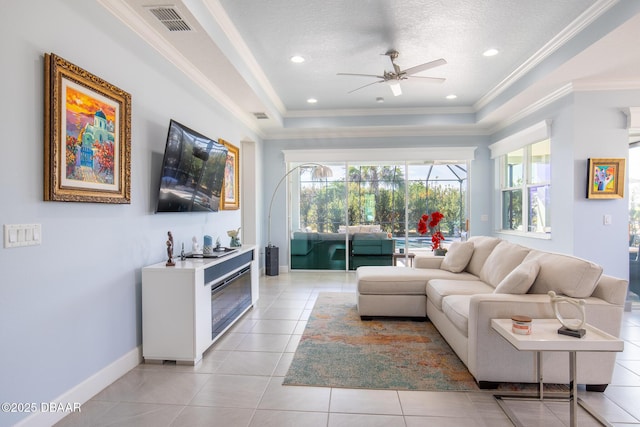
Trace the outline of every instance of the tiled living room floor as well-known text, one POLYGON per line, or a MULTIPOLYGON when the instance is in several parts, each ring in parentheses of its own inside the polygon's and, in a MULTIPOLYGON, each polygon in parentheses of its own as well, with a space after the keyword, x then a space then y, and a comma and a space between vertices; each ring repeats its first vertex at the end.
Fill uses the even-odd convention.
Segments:
MULTIPOLYGON (((257 306, 207 352, 202 362, 195 367, 168 365, 139 365, 82 406, 82 411, 64 418, 57 426, 186 426, 259 427, 274 426, 370 427, 421 426, 437 427, 478 426, 496 427, 512 425, 488 392, 440 392, 363 390, 281 386, 318 292, 355 292, 355 274, 342 272, 320 273, 295 273, 260 278, 260 298, 257 306)), ((617 364, 613 382, 604 393, 580 392, 580 396, 615 426, 640 425, 640 311, 631 311, 624 314, 623 336, 626 350, 617 356, 617 364)), ((569 424, 568 404, 563 402, 509 401, 510 406, 525 426, 564 427, 569 424)), ((582 427, 600 425, 581 409, 579 423, 582 427)))

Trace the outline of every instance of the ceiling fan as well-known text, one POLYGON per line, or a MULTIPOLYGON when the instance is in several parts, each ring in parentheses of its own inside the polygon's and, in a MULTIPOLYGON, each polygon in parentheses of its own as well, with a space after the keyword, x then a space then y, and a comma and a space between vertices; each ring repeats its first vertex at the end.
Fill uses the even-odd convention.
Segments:
POLYGON ((337 75, 372 77, 378 78, 379 80, 357 88, 348 92, 351 93, 377 83, 390 82, 390 86, 394 96, 398 96, 402 94, 400 83, 401 80, 414 79, 420 79, 437 83, 441 83, 446 80, 443 78, 419 76, 414 75, 423 71, 443 65, 447 63, 445 59, 439 59, 409 68, 403 70, 395 62, 399 54, 396 50, 391 50, 384 54, 390 58, 394 71, 390 72, 385 70, 382 75, 361 74, 353 73, 337 73, 337 75))

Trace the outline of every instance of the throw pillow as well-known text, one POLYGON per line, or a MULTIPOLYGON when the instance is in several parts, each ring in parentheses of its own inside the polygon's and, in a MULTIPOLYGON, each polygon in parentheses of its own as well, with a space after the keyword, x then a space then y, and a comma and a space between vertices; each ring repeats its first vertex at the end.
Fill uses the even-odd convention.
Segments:
POLYGON ((495 289, 493 293, 518 294, 526 294, 535 280, 538 274, 540 267, 539 263, 532 259, 521 264, 508 274, 498 285, 495 289))
POLYGON ((462 272, 469 262, 473 254, 474 248, 474 243, 469 241, 465 242, 453 242, 450 246, 441 264, 441 269, 456 273, 462 272))

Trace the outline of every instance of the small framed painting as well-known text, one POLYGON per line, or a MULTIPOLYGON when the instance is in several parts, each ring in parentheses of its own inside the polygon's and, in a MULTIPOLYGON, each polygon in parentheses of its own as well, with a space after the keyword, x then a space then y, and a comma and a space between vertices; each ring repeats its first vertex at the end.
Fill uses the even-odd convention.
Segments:
POLYGON ((587 198, 594 199, 615 199, 624 197, 625 162, 625 158, 590 158, 588 161, 588 183, 587 198))
POLYGON ((130 176, 131 98, 130 94, 54 54, 45 54, 44 193, 44 201, 94 202, 120 204, 130 204, 130 176))
POLYGON ((234 210, 239 209, 240 204, 239 199, 239 149, 225 140, 219 139, 219 142, 225 146, 228 150, 224 176, 224 182, 220 206, 220 209, 225 210, 234 210))

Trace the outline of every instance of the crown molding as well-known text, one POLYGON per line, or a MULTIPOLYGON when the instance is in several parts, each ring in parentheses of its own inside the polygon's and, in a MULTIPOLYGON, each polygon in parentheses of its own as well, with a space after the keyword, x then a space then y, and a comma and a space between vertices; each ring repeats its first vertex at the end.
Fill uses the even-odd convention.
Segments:
POLYGON ((636 90, 640 89, 640 79, 619 79, 621 80, 588 81, 584 80, 580 81, 580 80, 573 82, 574 91, 604 91, 627 90, 636 90))
POLYGON ((354 138, 374 138, 397 137, 444 136, 485 136, 491 134, 486 128, 476 125, 459 125, 457 126, 435 126, 431 127, 419 126, 377 126, 355 127, 325 128, 309 128, 281 129, 269 131, 262 139, 266 140, 319 139, 354 138))
POLYGON ((98 0, 99 4, 111 13, 158 52, 215 100, 232 115, 238 119, 241 123, 260 136, 264 133, 257 123, 255 118, 244 111, 216 85, 192 64, 178 51, 169 43, 132 8, 123 0, 98 0))
POLYGON ((547 43, 538 51, 474 104, 475 111, 477 111, 483 108, 508 88, 513 85, 554 52, 582 31, 613 6, 619 2, 619 0, 599 0, 591 7, 577 18, 561 32, 547 43))
POLYGON ((570 94, 574 92, 574 86, 572 83, 568 83, 542 98, 504 120, 497 123, 489 129, 490 134, 496 133, 506 127, 523 119, 537 111, 570 94))
POLYGON ((272 104, 282 116, 286 113, 286 108, 284 104, 269 81, 260 65, 251 52, 241 35, 218 0, 203 0, 204 4, 227 38, 251 74, 256 80, 258 85, 262 88, 272 104))
POLYGON ((344 117, 367 116, 395 116, 418 115, 451 114, 475 114, 476 110, 472 107, 462 106, 464 107, 428 107, 406 108, 354 109, 318 110, 293 110, 289 111, 285 114, 285 118, 299 118, 322 117, 344 117))

